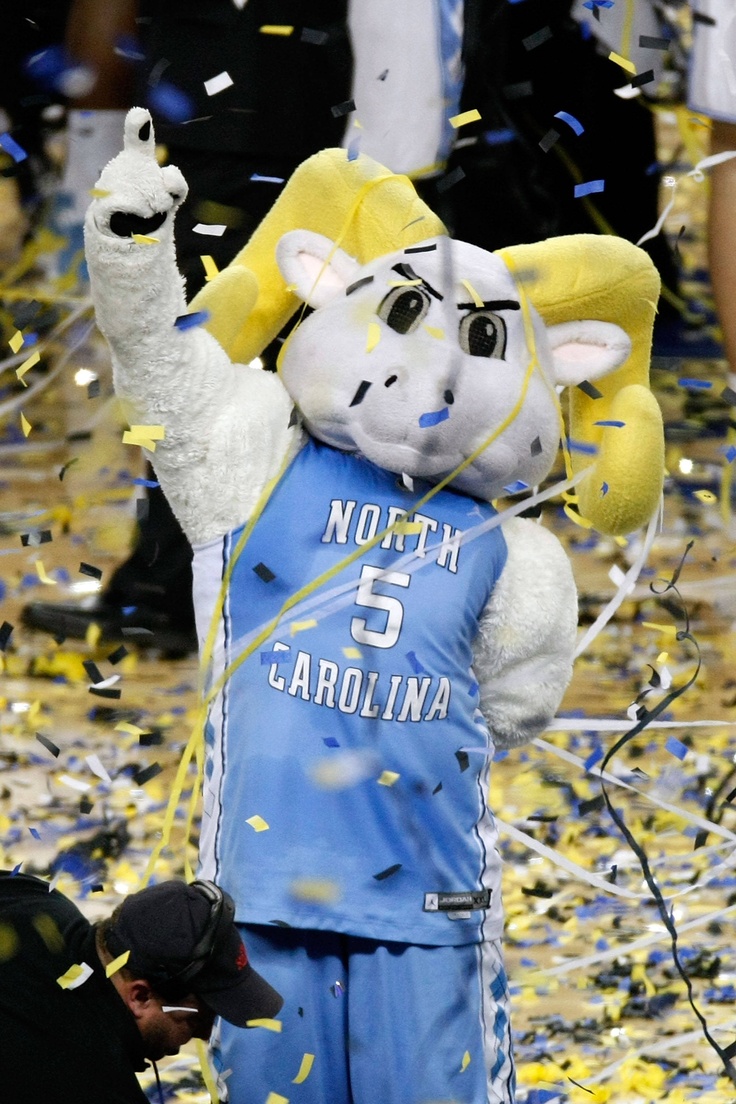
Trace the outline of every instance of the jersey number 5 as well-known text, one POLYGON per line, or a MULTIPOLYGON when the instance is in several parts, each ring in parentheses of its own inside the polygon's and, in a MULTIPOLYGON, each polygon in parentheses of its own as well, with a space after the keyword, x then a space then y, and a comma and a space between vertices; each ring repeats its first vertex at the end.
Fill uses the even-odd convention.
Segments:
POLYGON ((404 616, 404 607, 399 599, 373 590, 375 586, 390 585, 408 588, 412 577, 405 573, 385 570, 379 567, 364 565, 361 572, 361 581, 359 585, 355 605, 366 608, 379 610, 388 615, 383 630, 369 629, 365 618, 352 617, 350 628, 352 638, 358 643, 386 649, 393 647, 399 638, 404 616))

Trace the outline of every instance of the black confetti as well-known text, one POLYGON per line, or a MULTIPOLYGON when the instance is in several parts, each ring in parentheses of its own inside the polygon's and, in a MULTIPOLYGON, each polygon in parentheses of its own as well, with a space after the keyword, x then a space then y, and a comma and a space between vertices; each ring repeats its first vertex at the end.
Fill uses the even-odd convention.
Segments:
POLYGON ((373 876, 375 880, 380 881, 384 880, 390 877, 400 870, 402 866, 402 863, 397 863, 374 875, 373 876))
POLYGON ((370 387, 372 386, 371 381, 362 380, 359 385, 348 407, 353 407, 359 405, 363 400, 370 387))
POLYGON ((552 127, 543 137, 538 144, 542 151, 546 153, 559 140, 560 136, 559 132, 552 127))
POLYGON ((695 839, 694 845, 694 849, 698 849, 706 844, 708 837, 708 830, 702 829, 697 832, 695 839))
POLYGON ((650 69, 632 78, 631 83, 632 88, 637 88, 646 84, 653 82, 655 78, 654 70, 650 69))
POLYGON ((92 801, 90 801, 88 797, 83 797, 80 801, 79 807, 80 813, 85 815, 89 814, 92 810, 94 806, 92 801))
POLYGON ((408 247, 404 249, 404 254, 413 254, 434 251, 438 248, 436 244, 429 244, 431 245, 408 247))
POLYGON ((254 573, 263 581, 267 583, 272 582, 276 577, 275 573, 268 568, 264 563, 260 562, 253 568, 254 573))
POLYGON ((5 651, 14 627, 11 623, 4 621, 0 627, 0 651, 5 651))
POLYGON ((322 45, 328 41, 329 36, 327 32, 308 28, 302 28, 300 39, 303 42, 316 45, 322 45))
POLYGON ((577 384, 578 389, 580 390, 590 398, 595 400, 602 398, 602 394, 591 382, 586 379, 577 384))
POLYGON ((507 85, 502 90, 504 97, 509 100, 514 100, 531 96, 533 93, 533 86, 531 81, 523 81, 507 85))
POLYGON ((699 23, 710 26, 716 26, 716 20, 712 17, 701 12, 693 10, 692 13, 692 19, 694 23, 699 23))
POLYGON ((670 44, 668 38, 639 35, 639 44, 640 48, 647 48, 651 49, 664 50, 668 49, 670 44))
POLYGON ((60 752, 60 748, 56 745, 47 737, 40 733, 36 733, 35 736, 37 741, 43 745, 55 758, 59 756, 60 752))
POLYGON ((111 699, 119 699, 121 696, 121 690, 117 688, 99 688, 94 686, 90 686, 87 691, 94 695, 111 699))
POLYGON ((99 683, 103 681, 103 676, 94 662, 90 660, 83 661, 83 666, 92 683, 99 683))
POLYGON ((349 295, 360 288, 374 281, 374 276, 366 276, 352 283, 346 287, 345 294, 349 295))
POLYGON ((385 69, 378 77, 377 79, 384 82, 389 72, 389 69, 385 69))
POLYGON ((729 387, 725 387, 720 393, 720 397, 727 403, 730 405, 736 405, 736 391, 729 387))
POLYGON ((603 808, 605 802, 602 794, 589 800, 580 802, 577 807, 577 812, 579 816, 583 816, 592 811, 598 811, 603 808))
POLYGON ((105 888, 103 883, 96 883, 91 888, 91 893, 104 892, 105 888))
POLYGON ((52 541, 52 535, 50 530, 42 530, 25 534, 21 534, 21 542, 24 547, 36 547, 42 544, 48 543, 52 541))
POLYGON ((92 565, 82 562, 80 562, 79 573, 89 576, 97 580, 102 579, 102 570, 92 565))
POLYGON ((139 744, 144 747, 155 746, 159 746, 163 744, 163 734, 158 730, 153 730, 155 731, 140 733, 138 739, 139 744))
POLYGON ((521 40, 525 50, 530 51, 552 38, 552 31, 548 25, 521 40))
POLYGON ((540 437, 538 436, 531 442, 530 449, 531 455, 534 456, 541 454, 542 450, 542 446, 540 437))
POLYGON ((532 887, 521 886, 521 890, 523 895, 546 899, 550 898, 554 895, 554 891, 548 887, 538 883, 532 887))
POLYGON ((442 790, 443 786, 442 782, 439 782, 435 788, 433 789, 432 794, 434 795, 438 793, 442 790))
POLYGON ((461 750, 455 751, 455 756, 458 762, 461 772, 463 772, 469 768, 469 756, 467 752, 461 750))
POLYGON ((124 645, 121 645, 107 657, 108 662, 115 666, 118 663, 130 653, 127 650, 124 645))
POLYGON ((446 175, 438 180, 436 187, 436 191, 441 194, 447 191, 465 178, 465 174, 461 167, 458 166, 446 175))
POLYGON ((59 480, 63 481, 65 475, 67 470, 75 464, 79 462, 79 458, 75 457, 62 466, 59 472, 59 480))
POLYGON ((82 430, 80 431, 72 432, 66 436, 66 442, 87 441, 92 439, 92 432, 88 430, 82 430))
POLYGON ((355 110, 355 102, 351 99, 331 107, 331 113, 333 117, 338 118, 346 115, 355 110))
POLYGON ((136 772, 133 776, 136 785, 140 787, 162 772, 163 769, 157 761, 148 767, 136 772))
POLYGON ((298 416, 297 408, 293 407, 290 413, 290 416, 287 428, 291 428, 298 424, 299 419, 298 416))

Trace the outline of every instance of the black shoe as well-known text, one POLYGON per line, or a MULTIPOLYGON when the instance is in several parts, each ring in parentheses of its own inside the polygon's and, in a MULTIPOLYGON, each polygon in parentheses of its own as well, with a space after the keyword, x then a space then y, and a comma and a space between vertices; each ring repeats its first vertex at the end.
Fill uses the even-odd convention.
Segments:
POLYGON ((102 632, 99 640, 131 642, 140 647, 160 649, 172 655, 181 655, 196 651, 199 646, 194 626, 175 624, 169 614, 141 605, 124 607, 107 603, 96 598, 86 606, 83 602, 58 603, 35 602, 24 607, 21 613, 21 623, 27 627, 49 633, 61 642, 64 638, 85 639, 91 625, 97 624, 102 632))

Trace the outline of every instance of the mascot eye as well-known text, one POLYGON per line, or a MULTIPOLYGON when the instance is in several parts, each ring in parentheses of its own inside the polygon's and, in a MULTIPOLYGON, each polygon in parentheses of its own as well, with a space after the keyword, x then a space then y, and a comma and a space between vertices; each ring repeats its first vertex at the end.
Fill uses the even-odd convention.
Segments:
POLYGON ((506 328, 504 320, 490 310, 477 310, 466 315, 460 320, 459 333, 459 340, 461 348, 471 356, 493 358, 504 358, 506 342, 506 328))
POLYGON ((402 334, 407 334, 415 330, 428 311, 430 303, 427 293, 418 287, 392 289, 384 298, 378 308, 378 317, 397 333, 402 334))

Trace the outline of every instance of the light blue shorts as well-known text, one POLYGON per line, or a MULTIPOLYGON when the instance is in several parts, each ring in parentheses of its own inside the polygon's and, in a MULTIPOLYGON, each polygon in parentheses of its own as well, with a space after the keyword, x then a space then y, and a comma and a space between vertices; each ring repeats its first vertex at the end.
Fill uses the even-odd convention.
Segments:
POLYGON ((240 925, 251 963, 285 997, 280 1034, 263 1028, 237 1029, 221 1021, 213 1039, 213 1063, 227 1088, 229 1104, 266 1104, 271 1092, 293 1104, 514 1104, 515 1080, 509 1021, 509 994, 499 941, 443 948, 387 943, 326 932, 240 925), (294 1083, 307 1062, 304 1055, 315 1055, 307 1079, 294 1083))
POLYGON ((688 104, 690 108, 717 120, 736 123, 736 7, 732 0, 693 0, 693 10, 711 23, 695 21, 693 31, 693 45, 689 75, 688 104))

